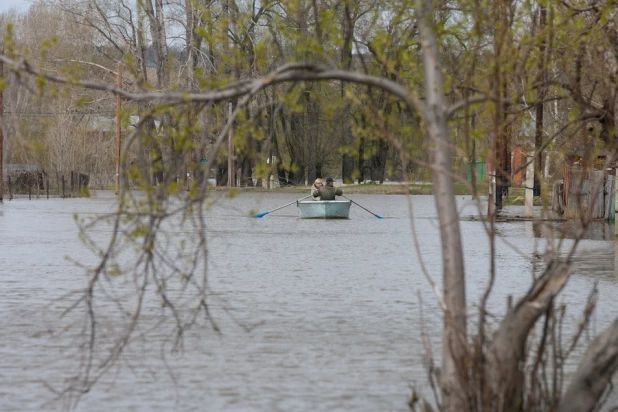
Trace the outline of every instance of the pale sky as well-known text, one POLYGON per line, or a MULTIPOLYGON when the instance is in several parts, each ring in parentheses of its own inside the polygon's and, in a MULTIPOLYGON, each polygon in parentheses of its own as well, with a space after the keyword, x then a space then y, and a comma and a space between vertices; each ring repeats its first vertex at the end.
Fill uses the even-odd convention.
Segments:
POLYGON ((24 0, 0 0, 0 12, 8 11, 10 9, 14 8, 20 11, 24 11, 27 10, 30 4, 30 1, 24 0))

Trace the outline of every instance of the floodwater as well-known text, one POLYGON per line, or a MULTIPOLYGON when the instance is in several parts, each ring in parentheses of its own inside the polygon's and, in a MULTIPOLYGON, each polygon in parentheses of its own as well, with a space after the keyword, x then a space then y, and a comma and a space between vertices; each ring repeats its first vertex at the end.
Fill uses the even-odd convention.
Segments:
MULTIPOLYGON (((143 310, 144 321, 157 326, 141 329, 119 362, 79 402, 76 409, 83 411, 190 411, 325 411, 344 410, 377 411, 405 411, 412 386, 431 398, 423 366, 427 350, 421 341, 422 330, 429 334, 433 352, 439 354, 441 323, 435 300, 420 263, 435 282, 440 283, 440 246, 433 196, 412 196, 412 222, 405 196, 354 195, 353 200, 387 219, 379 219, 353 204, 349 221, 299 220, 293 204, 260 219, 249 217, 249 211, 264 212, 295 200, 295 194, 244 193, 231 199, 220 198, 206 214, 209 252, 208 275, 210 308, 220 334, 207 325, 187 330, 181 353, 170 353, 167 323, 157 324, 162 308, 147 304, 143 310), (421 258, 416 254, 411 222, 417 236, 421 258)), ((12 200, 0 206, 0 411, 61 410, 63 405, 51 389, 63 389, 79 364, 82 310, 62 316, 76 298, 68 293, 85 287, 85 270, 75 262, 91 267, 99 261, 79 239, 74 215, 91 216, 114 211, 116 198, 111 192, 99 192, 91 199, 12 200)), ((613 225, 596 225, 580 246, 573 275, 559 302, 568 303, 567 322, 575 326, 593 283, 598 282, 601 295, 592 328, 598 334, 618 316, 618 307, 614 303, 618 290, 618 267, 613 225)), ((520 296, 527 291, 534 270, 531 255, 545 245, 544 229, 530 222, 506 222, 498 224, 497 257, 497 281, 488 308, 496 317, 504 313, 507 295, 520 296)), ((480 220, 461 220, 467 275, 468 301, 472 311, 488 279, 488 242, 480 220)), ((115 302, 99 297, 100 333, 114 333, 115 302)), ((459 196, 457 200, 463 217, 475 216, 478 210, 469 198, 459 196)), ((100 227, 91 232, 95 240, 103 244, 110 237, 110 228, 100 227)), ((188 229, 167 229, 171 237, 187 235, 188 229)), ((122 276, 112 281, 131 285, 131 279, 122 276)))

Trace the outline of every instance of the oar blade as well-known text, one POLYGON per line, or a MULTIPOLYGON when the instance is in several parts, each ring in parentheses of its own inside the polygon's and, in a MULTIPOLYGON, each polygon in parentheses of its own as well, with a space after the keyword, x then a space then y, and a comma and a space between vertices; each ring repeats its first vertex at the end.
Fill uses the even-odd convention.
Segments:
POLYGON ((312 196, 313 195, 309 195, 302 198, 289 203, 279 207, 266 212, 260 213, 255 215, 256 218, 261 218, 266 215, 272 212, 279 210, 283 208, 291 205, 298 202, 299 201, 307 198, 312 196))
POLYGON ((383 219, 385 218, 381 216, 375 213, 374 213, 363 206, 359 204, 355 201, 346 197, 347 196, 341 196, 349 200, 353 203, 374 216, 379 219, 383 219))

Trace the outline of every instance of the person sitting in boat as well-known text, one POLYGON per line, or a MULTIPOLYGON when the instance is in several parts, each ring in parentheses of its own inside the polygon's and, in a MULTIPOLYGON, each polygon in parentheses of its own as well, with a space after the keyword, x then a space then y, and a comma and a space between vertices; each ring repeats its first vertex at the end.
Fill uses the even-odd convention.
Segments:
POLYGON ((323 185, 322 183, 322 179, 318 178, 317 178, 312 186, 311 191, 311 195, 313 196, 313 200, 321 200, 319 194, 319 192, 317 198, 315 195, 323 185))
POLYGON ((330 176, 326 180, 326 185, 321 187, 317 192, 313 193, 314 198, 319 196, 321 200, 335 200, 335 196, 342 196, 344 192, 340 189, 334 187, 334 181, 330 176))

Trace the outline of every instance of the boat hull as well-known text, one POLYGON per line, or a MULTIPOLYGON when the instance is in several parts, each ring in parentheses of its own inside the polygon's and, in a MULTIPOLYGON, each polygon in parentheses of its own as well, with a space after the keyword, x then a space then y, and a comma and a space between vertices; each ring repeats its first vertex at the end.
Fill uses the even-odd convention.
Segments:
POLYGON ((352 202, 348 200, 333 200, 331 201, 298 201, 297 204, 300 218, 305 219, 349 219, 349 210, 352 202))

